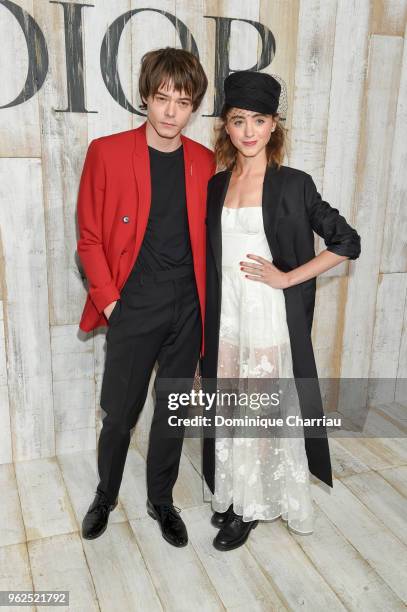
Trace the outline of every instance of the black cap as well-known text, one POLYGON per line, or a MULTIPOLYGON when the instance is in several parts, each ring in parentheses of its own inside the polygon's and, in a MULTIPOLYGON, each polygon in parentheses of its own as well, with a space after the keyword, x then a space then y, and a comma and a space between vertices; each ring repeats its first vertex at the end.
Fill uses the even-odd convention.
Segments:
POLYGON ((239 71, 231 73, 224 82, 225 103, 231 106, 267 114, 273 114, 277 112, 281 90, 281 85, 275 78, 268 74, 259 72, 249 71, 239 71))

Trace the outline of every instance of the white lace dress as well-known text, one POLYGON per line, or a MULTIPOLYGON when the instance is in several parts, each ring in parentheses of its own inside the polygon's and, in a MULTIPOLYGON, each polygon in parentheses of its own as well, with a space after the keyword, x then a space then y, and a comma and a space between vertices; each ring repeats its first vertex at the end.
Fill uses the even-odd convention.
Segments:
MULTIPOLYGON (((264 283, 245 278, 246 272, 240 270, 239 261, 250 261, 246 255, 250 253, 261 256, 271 262, 272 258, 264 230, 261 206, 247 206, 236 209, 222 208, 222 297, 219 344, 218 378, 248 379, 261 378, 293 379, 292 361, 283 290, 275 289, 264 283)), ((272 520, 280 516, 286 522, 289 528, 300 533, 313 533, 313 507, 310 493, 309 472, 303 434, 296 437, 281 437, 270 434, 266 437, 222 437, 218 434, 215 447, 215 493, 211 497, 213 511, 224 512, 233 503, 234 511, 246 520, 272 520)), ((301 415, 297 392, 290 406, 290 415, 301 415)))

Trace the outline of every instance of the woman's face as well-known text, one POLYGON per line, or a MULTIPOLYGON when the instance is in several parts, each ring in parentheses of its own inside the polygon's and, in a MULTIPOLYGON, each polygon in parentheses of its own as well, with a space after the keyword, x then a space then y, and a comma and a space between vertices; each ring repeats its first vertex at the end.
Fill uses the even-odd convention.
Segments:
POLYGON ((228 133, 232 143, 241 154, 247 157, 255 157, 264 150, 277 123, 276 119, 269 115, 243 109, 233 108, 228 113, 225 125, 226 132, 228 133))

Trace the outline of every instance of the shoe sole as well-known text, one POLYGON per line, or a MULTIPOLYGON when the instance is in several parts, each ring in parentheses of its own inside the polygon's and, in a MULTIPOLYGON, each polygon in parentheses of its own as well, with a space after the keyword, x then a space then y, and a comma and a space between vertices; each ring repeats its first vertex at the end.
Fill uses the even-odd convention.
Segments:
POLYGON ((258 524, 257 520, 250 528, 246 535, 244 539, 238 543, 232 544, 234 545, 223 546, 217 543, 215 538, 213 542, 213 546, 218 550, 224 552, 231 550, 233 550, 245 544, 250 534, 251 530, 256 528, 258 524))
POLYGON ((162 530, 161 526, 158 520, 158 517, 149 509, 147 509, 147 511, 148 515, 159 523, 162 536, 167 542, 176 547, 183 547, 187 545, 188 543, 188 539, 185 543, 181 544, 176 544, 166 537, 162 530))

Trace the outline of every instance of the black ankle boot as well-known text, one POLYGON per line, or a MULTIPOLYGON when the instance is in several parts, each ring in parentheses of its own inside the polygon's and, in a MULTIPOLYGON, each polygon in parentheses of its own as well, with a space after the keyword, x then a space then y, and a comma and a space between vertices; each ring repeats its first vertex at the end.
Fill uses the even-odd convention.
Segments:
POLYGON ((96 495, 85 516, 82 523, 82 536, 86 539, 94 539, 103 534, 107 527, 108 519, 110 513, 117 505, 117 499, 112 505, 103 493, 97 491, 96 495))
POLYGON ((185 524, 179 515, 180 510, 175 508, 172 503, 160 504, 153 504, 147 499, 147 512, 153 519, 157 520, 160 526, 163 538, 171 544, 177 547, 184 547, 188 542, 188 536, 185 524))
POLYGON ((223 513, 219 512, 214 512, 211 518, 211 524, 217 528, 220 528, 224 526, 224 525, 227 521, 233 509, 233 504, 231 504, 228 509, 224 512, 223 513))
POLYGON ((228 551, 239 547, 245 543, 248 538, 250 531, 258 525, 258 520, 246 522, 243 521, 243 517, 234 513, 233 509, 232 509, 229 517, 214 539, 213 544, 216 549, 222 551, 228 551))

